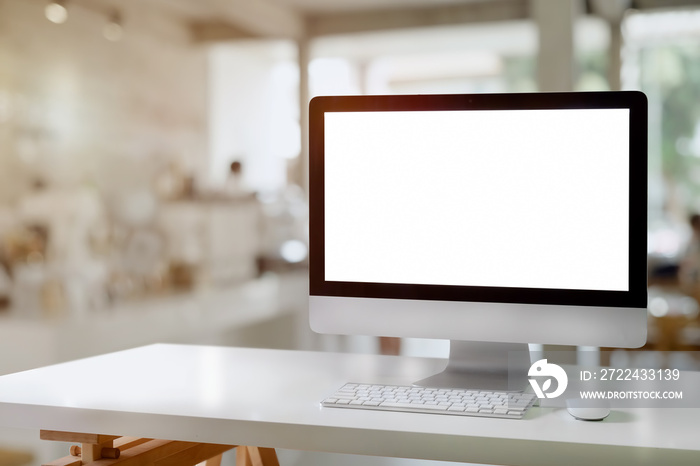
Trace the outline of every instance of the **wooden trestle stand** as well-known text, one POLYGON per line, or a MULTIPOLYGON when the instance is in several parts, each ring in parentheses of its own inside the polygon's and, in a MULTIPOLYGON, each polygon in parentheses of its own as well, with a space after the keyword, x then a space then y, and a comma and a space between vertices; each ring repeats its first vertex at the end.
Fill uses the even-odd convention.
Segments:
POLYGON ((193 442, 175 441, 108 435, 41 430, 40 439, 82 444, 70 446, 70 455, 47 463, 41 466, 193 466, 204 462, 206 466, 219 466, 224 452, 236 448, 236 466, 280 466, 274 448, 264 448, 236 445, 224 445, 193 442))

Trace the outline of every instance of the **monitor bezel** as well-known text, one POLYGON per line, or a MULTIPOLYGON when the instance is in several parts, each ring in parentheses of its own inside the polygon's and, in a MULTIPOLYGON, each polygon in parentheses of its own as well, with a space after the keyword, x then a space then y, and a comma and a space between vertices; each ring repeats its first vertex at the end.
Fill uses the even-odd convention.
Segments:
POLYGON ((614 92, 597 92, 433 95, 384 95, 320 96, 311 100, 309 108, 309 185, 310 241, 309 262, 310 296, 400 299, 434 301, 454 301, 629 308, 647 308, 646 232, 647 228, 647 100, 643 93, 636 91, 614 92), (619 291, 437 285, 345 282, 325 281, 324 174, 324 114, 329 112, 405 111, 493 110, 592 109, 629 109, 629 128, 629 291, 619 291))

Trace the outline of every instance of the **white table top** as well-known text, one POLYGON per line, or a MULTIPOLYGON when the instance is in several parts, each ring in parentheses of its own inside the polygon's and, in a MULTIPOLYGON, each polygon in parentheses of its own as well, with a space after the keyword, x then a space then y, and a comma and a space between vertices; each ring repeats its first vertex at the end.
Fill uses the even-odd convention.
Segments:
POLYGON ((12 427, 70 431, 320 451, 469 462, 527 465, 566 464, 700 464, 700 409, 640 409, 616 410, 603 422, 577 421, 562 409, 533 407, 523 420, 514 420, 324 408, 318 402, 346 382, 407 384, 443 369, 443 360, 387 356, 158 344, 61 364, 0 377, 0 424, 12 427))

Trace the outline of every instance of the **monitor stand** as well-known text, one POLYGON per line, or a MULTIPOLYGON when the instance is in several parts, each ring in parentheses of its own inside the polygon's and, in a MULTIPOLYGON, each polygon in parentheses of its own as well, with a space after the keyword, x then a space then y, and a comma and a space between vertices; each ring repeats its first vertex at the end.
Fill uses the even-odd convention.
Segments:
POLYGON ((451 340, 450 345, 450 353, 447 367, 442 372, 427 378, 414 382, 414 385, 435 388, 463 388, 485 390, 520 392, 528 387, 528 373, 531 363, 528 344, 480 342, 472 342, 451 340))

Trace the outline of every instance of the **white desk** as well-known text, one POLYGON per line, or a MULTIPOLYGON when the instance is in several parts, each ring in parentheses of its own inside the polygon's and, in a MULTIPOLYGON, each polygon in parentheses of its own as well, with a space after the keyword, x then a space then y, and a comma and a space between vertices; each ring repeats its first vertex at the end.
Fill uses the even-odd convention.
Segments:
POLYGON ((525 465, 657 464, 700 465, 700 409, 646 409, 615 411, 603 422, 576 421, 561 409, 533 408, 523 420, 513 420, 320 408, 319 401, 346 381, 405 384, 440 370, 445 361, 419 358, 177 345, 153 345, 0 377, 0 424, 23 428, 122 435, 215 443, 468 462, 525 465))

